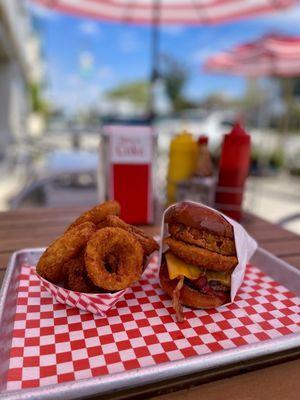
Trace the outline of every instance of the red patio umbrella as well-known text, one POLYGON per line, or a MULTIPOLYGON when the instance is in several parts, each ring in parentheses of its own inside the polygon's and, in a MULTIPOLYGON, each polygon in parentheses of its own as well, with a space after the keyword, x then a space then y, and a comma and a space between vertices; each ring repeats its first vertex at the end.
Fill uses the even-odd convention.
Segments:
MULTIPOLYGON (((275 34, 267 35, 256 41, 239 46, 228 52, 220 53, 208 59, 204 65, 204 69, 209 72, 223 73, 251 77, 273 76, 278 77, 300 77, 300 37, 275 34)), ((287 105, 287 110, 282 133, 286 134, 288 130, 292 93, 292 89, 290 84, 290 80, 285 80, 285 101, 287 105)))
POLYGON ((229 21, 273 11, 279 10, 295 4, 295 0, 137 0, 139 1, 131 0, 34 0, 35 2, 56 10, 82 16, 86 16, 103 20, 120 21, 127 21, 135 23, 141 23, 152 24, 158 22, 164 24, 198 24, 217 23, 229 21))
MULTIPOLYGON (((152 27, 152 44, 151 48, 152 60, 151 84, 155 83, 158 76, 159 44, 159 28, 162 24, 167 25, 178 24, 183 25, 214 24, 237 20, 243 18, 271 12, 279 11, 295 4, 297 0, 31 0, 31 1, 57 11, 104 20, 141 24, 150 24, 152 27)), ((151 94, 150 114, 153 114, 153 92, 151 94)))
POLYGON ((205 71, 213 72, 256 77, 263 76, 294 77, 300 76, 300 37, 274 34, 267 35, 256 41, 235 47, 232 51, 220 53, 208 59, 204 66, 205 71))

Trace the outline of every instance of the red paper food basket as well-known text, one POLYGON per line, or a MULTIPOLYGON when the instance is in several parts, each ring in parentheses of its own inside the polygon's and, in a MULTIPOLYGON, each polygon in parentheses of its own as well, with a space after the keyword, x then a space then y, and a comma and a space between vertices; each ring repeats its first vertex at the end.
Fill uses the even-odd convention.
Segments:
POLYGON ((30 388, 100 376, 142 368, 176 360, 182 360, 193 356, 210 354, 225 349, 231 349, 285 336, 300 331, 299 300, 294 294, 254 266, 248 265, 244 282, 238 293, 235 302, 218 310, 198 310, 184 309, 186 321, 180 324, 175 322, 171 302, 169 298, 160 287, 158 280, 156 258, 153 258, 140 282, 134 285, 107 313, 105 317, 60 304, 44 288, 35 273, 35 268, 24 263, 21 271, 9 364, 7 390, 30 388))

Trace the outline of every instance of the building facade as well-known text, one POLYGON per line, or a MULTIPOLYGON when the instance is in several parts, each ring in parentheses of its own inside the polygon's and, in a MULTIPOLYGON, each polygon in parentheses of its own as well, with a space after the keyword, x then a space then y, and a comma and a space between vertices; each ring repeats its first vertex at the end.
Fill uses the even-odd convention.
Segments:
POLYGON ((41 55, 39 39, 32 26, 30 16, 23 1, 17 0, 1 0, 0 5, 0 158, 5 154, 8 145, 22 141, 27 135, 27 119, 31 109, 30 97, 28 91, 29 85, 41 82, 44 70, 41 55))

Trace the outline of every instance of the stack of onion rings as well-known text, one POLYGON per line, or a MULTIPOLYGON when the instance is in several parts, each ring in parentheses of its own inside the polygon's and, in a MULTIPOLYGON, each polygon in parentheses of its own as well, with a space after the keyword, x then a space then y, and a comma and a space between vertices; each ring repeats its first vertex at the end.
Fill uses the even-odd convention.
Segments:
POLYGON ((42 255, 36 267, 37 273, 50 282, 61 284, 62 282, 67 289, 85 293, 91 293, 107 291, 111 292, 125 289, 140 278, 148 258, 154 251, 158 250, 158 246, 154 239, 145 235, 143 231, 126 223, 119 218, 120 206, 116 201, 109 201, 95 207, 78 217, 68 228, 65 233, 53 242, 42 255))
POLYGON ((119 228, 111 228, 107 227, 99 230, 92 236, 87 245, 85 255, 85 263, 88 275, 92 282, 97 286, 107 290, 115 291, 125 289, 140 278, 142 272, 143 260, 143 251, 142 247, 136 238, 128 232, 119 228))

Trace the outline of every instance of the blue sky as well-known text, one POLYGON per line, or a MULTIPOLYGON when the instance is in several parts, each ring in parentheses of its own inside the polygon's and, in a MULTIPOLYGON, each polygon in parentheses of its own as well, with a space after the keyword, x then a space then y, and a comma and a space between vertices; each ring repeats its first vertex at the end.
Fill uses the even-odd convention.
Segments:
MULTIPOLYGON (((148 78, 150 69, 150 28, 146 27, 103 22, 60 14, 34 6, 31 10, 39 30, 42 39, 44 56, 47 68, 46 79, 46 93, 49 99, 64 108, 70 110, 76 110, 99 102, 102 96, 106 91, 123 82, 148 78)), ((279 32, 300 35, 300 5, 288 11, 237 22, 213 26, 177 27, 163 27, 161 31, 160 52, 170 54, 180 61, 184 62, 189 70, 190 78, 186 88, 186 93, 189 97, 197 100, 212 93, 221 92, 227 95, 238 97, 242 94, 245 88, 244 78, 210 74, 205 73, 202 69, 203 63, 207 57, 222 50, 227 50, 238 44, 255 39, 268 32, 279 32)))

